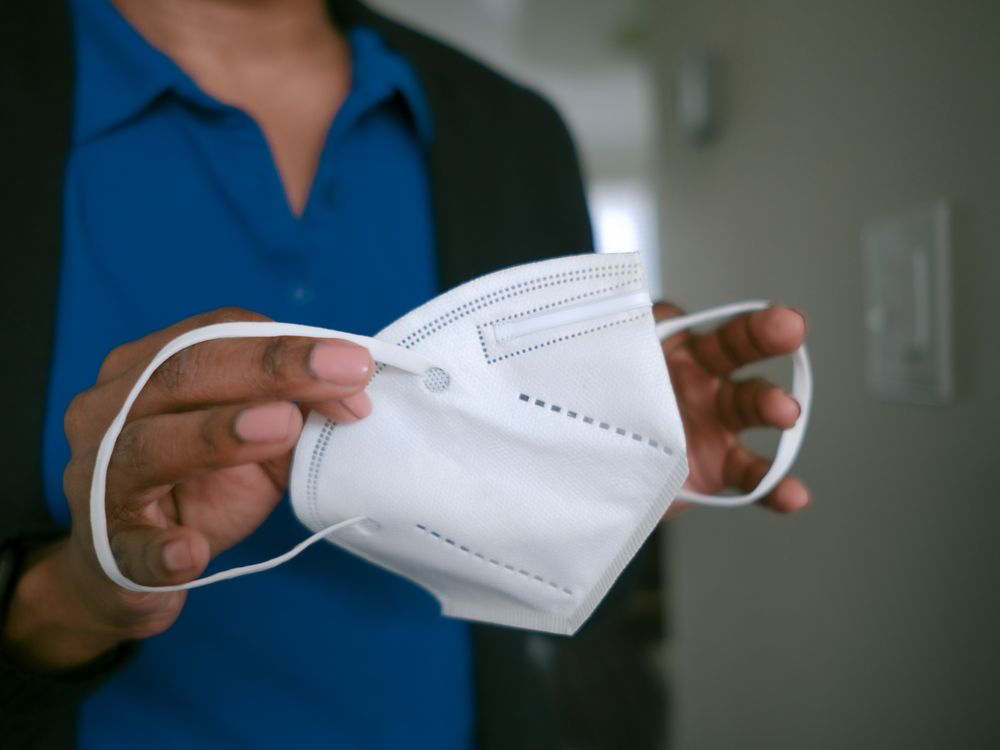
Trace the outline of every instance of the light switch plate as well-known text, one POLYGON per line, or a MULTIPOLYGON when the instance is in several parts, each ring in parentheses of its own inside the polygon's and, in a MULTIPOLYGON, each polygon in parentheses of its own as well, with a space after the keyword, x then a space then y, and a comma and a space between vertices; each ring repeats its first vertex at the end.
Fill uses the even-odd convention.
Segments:
POLYGON ((950 208, 945 200, 915 210, 874 222, 863 231, 867 302, 866 318, 867 336, 867 366, 869 386, 874 395, 885 400, 922 404, 947 403, 953 395, 951 311, 950 208))

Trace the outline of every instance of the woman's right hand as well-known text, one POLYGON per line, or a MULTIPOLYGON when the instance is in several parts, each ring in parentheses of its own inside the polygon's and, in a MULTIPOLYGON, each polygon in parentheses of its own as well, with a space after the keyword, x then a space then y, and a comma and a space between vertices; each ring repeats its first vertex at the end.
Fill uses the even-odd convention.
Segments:
MULTIPOLYGON (((120 570, 135 582, 152 586, 182 583, 198 578, 214 556, 245 538, 267 518, 287 488, 292 449, 303 426, 302 407, 318 411, 342 423, 366 417, 372 405, 364 390, 373 369, 366 349, 346 341, 284 337, 233 339, 205 342, 180 352, 159 367, 135 403, 113 453, 107 477, 107 513, 110 544, 120 570)), ((153 636, 171 626, 183 608, 186 592, 144 593, 125 590, 107 578, 96 559, 89 517, 90 485, 99 443, 143 369, 166 343, 189 330, 220 322, 269 320, 240 309, 222 309, 189 319, 113 350, 103 363, 96 384, 73 399, 64 419, 72 456, 64 474, 64 488, 73 523, 69 537, 37 552, 19 581, 10 605, 4 637, 6 648, 17 660, 35 669, 58 670, 81 665, 123 641, 153 636)))

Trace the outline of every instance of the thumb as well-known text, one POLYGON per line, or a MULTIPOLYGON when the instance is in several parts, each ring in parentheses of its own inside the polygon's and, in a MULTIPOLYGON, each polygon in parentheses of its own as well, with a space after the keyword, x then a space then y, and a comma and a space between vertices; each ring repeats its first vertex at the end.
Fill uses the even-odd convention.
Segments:
POLYGON ((126 577, 138 584, 150 586, 160 586, 181 584, 195 579, 205 570, 211 558, 209 543, 203 534, 194 529, 181 526, 163 529, 142 525, 132 525, 117 530, 111 540, 111 547, 119 568, 126 577))

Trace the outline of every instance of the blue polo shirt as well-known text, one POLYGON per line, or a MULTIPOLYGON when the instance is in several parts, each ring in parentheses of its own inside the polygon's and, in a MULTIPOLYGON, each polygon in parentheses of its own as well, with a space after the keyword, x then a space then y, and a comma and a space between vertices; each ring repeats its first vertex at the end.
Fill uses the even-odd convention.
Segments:
MULTIPOLYGON (((247 114, 208 95, 170 59, 146 42, 106 0, 73 0, 78 74, 71 151, 66 173, 63 259, 44 451, 47 503, 54 518, 70 525, 60 477, 69 455, 61 418, 72 396, 92 385, 107 351, 193 314, 228 305, 241 306, 278 319, 371 334, 437 293, 434 240, 425 152, 433 132, 428 107, 411 66, 368 28, 348 29, 352 63, 351 88, 327 136, 312 192, 301 218, 291 212, 263 134, 247 114)), ((176 625, 146 643, 137 658, 84 703, 78 737, 81 748, 224 748, 326 747, 344 749, 469 748, 473 721, 469 636, 465 624, 441 617, 434 599, 420 588, 329 545, 317 545, 291 563, 272 571, 192 591, 176 625)), ((307 535, 284 501, 258 532, 216 561, 219 568, 259 561, 287 549, 307 535)))

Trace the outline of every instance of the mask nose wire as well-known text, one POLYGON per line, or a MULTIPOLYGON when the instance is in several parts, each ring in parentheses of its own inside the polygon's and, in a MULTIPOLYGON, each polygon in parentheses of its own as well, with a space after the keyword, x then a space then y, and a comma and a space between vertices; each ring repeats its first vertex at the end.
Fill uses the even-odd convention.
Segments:
POLYGON ((374 338, 313 326, 272 322, 230 322, 202 327, 178 336, 160 350, 138 378, 102 439, 96 457, 90 492, 90 517, 93 540, 98 561, 106 575, 117 584, 127 589, 142 592, 168 592, 185 590, 273 568, 293 558, 310 546, 335 531, 362 522, 366 517, 355 517, 341 521, 315 533, 284 554, 263 562, 234 568, 181 584, 166 586, 148 586, 136 583, 122 573, 110 548, 106 510, 106 488, 107 472, 116 442, 123 429, 132 406, 156 369, 170 357, 182 350, 212 340, 234 338, 270 338, 282 336, 301 336, 322 339, 339 339, 355 343, 368 349, 374 360, 415 375, 424 375, 431 369, 442 369, 435 362, 404 348, 374 338))
MULTIPOLYGON (((810 362, 806 346, 802 346, 790 354, 793 368, 791 394, 799 403, 801 411, 796 423, 790 428, 783 431, 770 469, 750 493, 731 496, 711 495, 685 490, 678 492, 677 498, 703 505, 719 507, 735 507, 750 504, 765 497, 789 472, 802 445, 812 405, 813 380, 810 362)), ((769 303, 760 299, 729 304, 699 312, 662 321, 656 325, 655 332, 661 341, 676 333, 700 325, 732 317, 744 313, 768 308, 769 303)))

